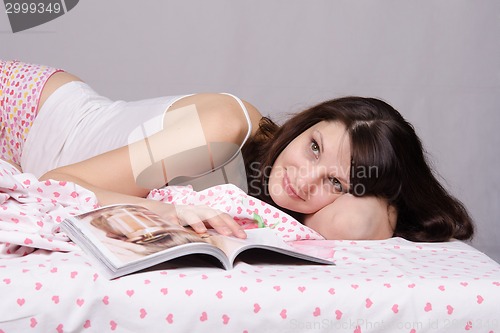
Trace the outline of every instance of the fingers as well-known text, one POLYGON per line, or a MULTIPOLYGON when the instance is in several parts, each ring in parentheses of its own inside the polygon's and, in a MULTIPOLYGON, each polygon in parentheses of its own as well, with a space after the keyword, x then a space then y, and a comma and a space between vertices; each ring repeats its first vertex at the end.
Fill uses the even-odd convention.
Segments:
POLYGON ((177 215, 180 221, 180 224, 185 226, 188 225, 192 227, 197 233, 205 233, 207 230, 205 223, 211 226, 214 230, 223 235, 228 236, 234 236, 240 238, 246 238, 246 234, 242 227, 232 219, 229 215, 205 206, 176 206, 177 215))
POLYGON ((183 226, 191 226, 195 232, 200 233, 205 233, 207 230, 203 222, 200 218, 198 214, 188 208, 183 208, 182 210, 178 209, 177 208, 178 213, 178 217, 179 223, 183 226))
POLYGON ((211 226, 219 233, 227 236, 232 235, 239 238, 246 238, 246 234, 241 226, 232 219, 229 215, 222 213, 218 214, 220 215, 215 216, 206 222, 211 226))

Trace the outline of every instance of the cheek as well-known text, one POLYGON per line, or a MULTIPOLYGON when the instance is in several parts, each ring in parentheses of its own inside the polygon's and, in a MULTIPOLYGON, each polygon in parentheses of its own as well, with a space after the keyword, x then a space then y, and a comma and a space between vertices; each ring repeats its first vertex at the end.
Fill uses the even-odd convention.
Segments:
POLYGON ((268 180, 267 186, 267 190, 271 198, 274 202, 276 204, 282 208, 289 209, 293 211, 297 211, 297 207, 294 204, 290 199, 286 193, 282 183, 283 177, 282 167, 273 167, 268 180))
POLYGON ((280 190, 280 179, 279 175, 282 173, 278 170, 282 170, 281 169, 276 162, 270 172, 267 184, 267 189, 272 197, 274 196, 277 190, 280 190))
POLYGON ((283 166, 287 166, 296 164, 295 162, 300 158, 303 151, 303 148, 300 147, 304 145, 301 141, 297 140, 294 140, 285 147, 278 156, 276 160, 275 159, 275 164, 279 164, 283 166))

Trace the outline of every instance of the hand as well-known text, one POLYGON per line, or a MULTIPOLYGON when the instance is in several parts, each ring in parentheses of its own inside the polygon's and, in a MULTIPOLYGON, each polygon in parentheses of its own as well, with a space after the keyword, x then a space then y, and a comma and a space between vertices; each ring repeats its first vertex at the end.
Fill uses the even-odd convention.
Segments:
POLYGON ((189 225, 198 233, 205 233, 207 230, 206 224, 210 226, 219 233, 226 236, 232 235, 241 238, 246 238, 246 234, 242 227, 229 215, 220 211, 204 205, 175 205, 175 209, 179 224, 184 226, 189 225))
POLYGON ((220 211, 204 205, 175 205, 158 202, 151 202, 148 207, 163 217, 168 219, 169 222, 174 222, 184 226, 191 226, 196 233, 205 233, 207 230, 207 225, 211 227, 220 234, 227 236, 231 235, 240 238, 246 238, 246 234, 242 227, 229 215, 220 211), (154 208, 150 207, 154 204, 154 208))
POLYGON ((305 217, 304 224, 318 232, 327 239, 371 240, 391 238, 393 234, 397 219, 397 213, 396 208, 388 204, 387 200, 371 196, 363 197, 356 197, 350 194, 344 194, 328 205, 316 212, 305 217))

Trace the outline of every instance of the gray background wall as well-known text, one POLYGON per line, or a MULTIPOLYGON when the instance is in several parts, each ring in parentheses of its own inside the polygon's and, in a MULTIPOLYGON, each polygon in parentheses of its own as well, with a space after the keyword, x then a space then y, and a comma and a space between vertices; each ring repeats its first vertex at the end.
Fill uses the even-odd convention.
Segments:
POLYGON ((358 1, 336 0, 255 0, 251 1, 219 0, 162 1, 158 0, 82 0, 75 8, 62 17, 30 30, 13 34, 3 9, 0 13, 0 58, 14 58, 63 68, 80 76, 98 91, 111 98, 130 100, 167 95, 200 92, 231 92, 252 102, 264 113, 281 122, 288 114, 325 99, 352 94, 378 97, 390 102, 415 126, 428 150, 432 162, 448 189, 466 204, 477 223, 477 235, 471 244, 500 262, 500 135, 497 128, 500 123, 500 0, 441 0, 437 1, 362 0, 358 1))

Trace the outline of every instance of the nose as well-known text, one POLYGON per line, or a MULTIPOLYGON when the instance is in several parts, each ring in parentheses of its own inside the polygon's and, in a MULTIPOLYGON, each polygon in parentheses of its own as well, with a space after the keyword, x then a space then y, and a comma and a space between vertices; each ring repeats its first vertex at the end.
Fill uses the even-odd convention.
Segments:
POLYGON ((297 173, 296 178, 296 185, 299 192, 307 197, 309 197, 313 194, 315 190, 318 190, 321 183, 321 179, 325 176, 319 167, 309 167, 304 169, 303 169, 297 173))

